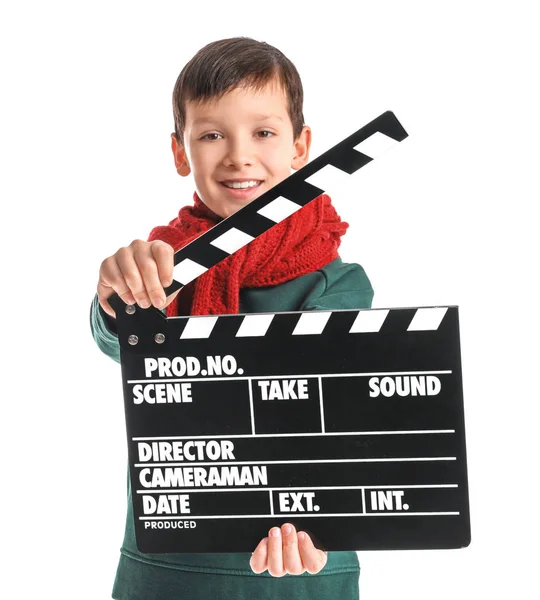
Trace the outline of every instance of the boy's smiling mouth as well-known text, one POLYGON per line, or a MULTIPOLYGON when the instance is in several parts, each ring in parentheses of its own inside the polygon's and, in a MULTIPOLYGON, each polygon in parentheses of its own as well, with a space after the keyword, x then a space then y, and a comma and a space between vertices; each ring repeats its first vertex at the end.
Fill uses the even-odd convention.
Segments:
POLYGON ((219 182, 229 188, 240 189, 246 189, 256 187, 262 183, 262 180, 252 179, 229 179, 231 180, 226 180, 219 182))
POLYGON ((230 196, 236 199, 248 199, 256 194, 263 182, 263 180, 251 179, 228 179, 230 180, 219 181, 220 185, 225 189, 230 196))

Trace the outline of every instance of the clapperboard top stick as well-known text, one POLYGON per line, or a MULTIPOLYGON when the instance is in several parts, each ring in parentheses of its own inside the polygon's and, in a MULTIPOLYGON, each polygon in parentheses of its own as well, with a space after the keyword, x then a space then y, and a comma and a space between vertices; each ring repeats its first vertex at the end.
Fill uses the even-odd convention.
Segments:
MULTIPOLYGON (((173 283, 164 290, 167 296, 184 286, 279 223, 323 193, 334 191, 362 167, 409 135, 392 112, 387 111, 309 163, 232 215, 222 221, 175 253, 174 260, 173 283)), ((113 307, 119 297, 115 294, 109 301, 113 307)))

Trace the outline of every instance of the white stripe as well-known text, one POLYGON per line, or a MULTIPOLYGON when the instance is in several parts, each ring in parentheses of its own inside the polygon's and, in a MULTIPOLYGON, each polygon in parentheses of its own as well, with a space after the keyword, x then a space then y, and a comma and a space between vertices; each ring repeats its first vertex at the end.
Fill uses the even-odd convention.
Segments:
POLYGON ((265 336, 270 325, 274 317, 274 314, 256 314, 254 315, 246 315, 243 320, 241 325, 236 334, 236 337, 260 337, 265 336))
POLYGON ((321 334, 329 319, 332 313, 332 312, 315 311, 308 313, 302 313, 292 334, 293 335, 302 335, 321 334))
POLYGON ((206 316, 202 317, 195 317, 189 318, 185 327, 179 339, 192 339, 207 338, 209 337, 214 326, 218 319, 218 316, 206 316))
POLYGON ((322 378, 318 377, 319 392, 320 400, 320 408, 321 428, 321 432, 325 434, 325 425, 324 410, 323 399, 322 382, 322 378))
MULTIPOLYGON (((423 457, 411 458, 407 457, 403 458, 396 458, 348 459, 285 460, 279 461, 266 460, 254 461, 238 461, 234 462, 226 461, 200 462, 196 462, 190 463, 194 466, 215 466, 244 465, 292 464, 314 464, 347 463, 367 463, 390 462, 419 462, 442 461, 451 461, 456 460, 456 457, 423 457)), ((160 466, 181 467, 187 467, 186 463, 174 462, 154 462, 150 463, 137 463, 133 466, 137 468, 148 466, 156 467, 160 466)))
MULTIPOLYGON (((460 515, 460 512, 417 512, 413 513, 404 511, 392 512, 382 511, 384 512, 358 513, 305 513, 305 514, 294 512, 294 518, 311 517, 311 518, 330 517, 376 517, 381 516, 385 517, 390 516, 447 516, 460 515)), ((201 519, 234 519, 257 518, 263 518, 267 519, 271 516, 275 516, 270 514, 258 515, 215 515, 195 516, 190 514, 188 518, 192 520, 201 519)), ((141 520, 186 520, 186 515, 181 516, 145 517, 137 517, 141 520)), ((279 516, 284 516, 290 513, 279 513, 279 516)))
MULTIPOLYGON (((349 490, 382 489, 386 490, 395 489, 411 489, 458 488, 458 484, 438 484, 436 485, 387 485, 371 486, 367 485, 363 486, 321 486, 299 487, 274 487, 270 489, 253 487, 249 488, 223 488, 217 489, 213 487, 209 487, 209 489, 195 489, 189 488, 189 493, 220 492, 235 492, 278 491, 321 490, 349 490)), ((146 488, 144 489, 136 490, 136 494, 144 494, 148 493, 157 494, 167 494, 171 493, 171 488, 164 489, 162 488, 146 488)), ((176 490, 187 490, 186 486, 179 488, 173 488, 176 490)))
POLYGON ((355 146, 354 149, 362 153, 371 158, 376 158, 398 143, 396 140, 380 132, 376 132, 366 139, 355 146))
POLYGON ((250 404, 250 415, 251 427, 252 435, 255 435, 256 431, 255 430, 254 413, 253 402, 252 381, 248 379, 248 388, 250 404))
POLYGON ((257 211, 261 215, 277 223, 282 221, 302 207, 302 206, 283 197, 280 196, 261 209, 257 211))
POLYGON ((211 242, 210 244, 230 254, 232 254, 250 242, 255 238, 245 233, 240 230, 233 227, 229 230, 211 242))
POLYGON ((432 308, 418 308, 408 328, 408 331, 433 330, 437 330, 441 322, 449 307, 436 307, 432 308))
MULTIPOLYGON (((445 430, 401 430, 379 431, 338 432, 315 433, 277 434, 257 434, 257 438, 266 437, 318 437, 337 436, 360 435, 411 435, 454 434, 456 430, 450 429, 445 430)), ((133 437, 131 441, 175 440, 186 439, 200 439, 243 438, 253 438, 252 434, 240 434, 224 435, 206 435, 184 436, 168 436, 146 437, 133 437)))
POLYGON ((305 181, 319 188, 324 191, 334 191, 344 183, 351 176, 344 171, 329 164, 324 167, 309 177, 305 179, 305 181))
POLYGON ((359 312, 349 332, 350 333, 358 333, 379 332, 390 310, 366 310, 359 312))
POLYGON ((173 272, 173 278, 183 285, 185 285, 195 279, 209 269, 191 260, 186 258, 174 267, 173 272))
MULTIPOLYGON (((327 377, 339 378, 342 377, 367 377, 378 376, 382 377, 387 376, 410 375, 428 375, 451 374, 452 370, 435 370, 431 371, 400 371, 378 372, 356 373, 313 374, 299 374, 277 375, 254 376, 250 377, 242 376, 235 377, 231 376, 225 377, 206 377, 203 381, 226 381, 251 379, 255 380, 260 379, 288 379, 293 378, 297 379, 304 378, 327 377)), ((201 381, 204 379, 198 378, 151 378, 152 383, 167 382, 167 383, 186 382, 194 382, 201 381)), ((148 379, 140 380, 128 380, 127 384, 148 383, 148 379)))

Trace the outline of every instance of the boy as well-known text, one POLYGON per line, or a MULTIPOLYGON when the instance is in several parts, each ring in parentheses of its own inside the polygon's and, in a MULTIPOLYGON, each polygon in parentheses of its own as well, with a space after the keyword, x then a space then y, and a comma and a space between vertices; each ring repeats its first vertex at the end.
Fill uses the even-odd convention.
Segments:
MULTIPOLYGON (((194 206, 185 206, 167 226, 153 228, 148 242, 136 240, 103 261, 91 314, 92 333, 101 350, 118 361, 119 351, 113 312, 107 300, 115 291, 126 303, 148 308, 151 304, 171 315, 217 314, 325 309, 370 308, 374 290, 360 265, 343 263, 336 251, 348 225, 342 222, 325 193, 167 299, 163 290, 172 282, 174 252, 279 183, 308 162, 312 130, 304 124, 302 111, 303 87, 295 67, 281 52, 265 43, 242 37, 222 40, 206 45, 189 61, 178 78, 173 95, 175 131, 171 136, 176 169, 181 176, 193 175, 195 181, 194 206)), ((141 554, 136 547, 131 500, 131 487, 128 475, 128 509, 125 535, 112 598, 133 600, 155 598, 272 598, 287 595, 295 598, 357 600, 359 568, 356 552, 325 552, 315 548, 309 536, 288 523, 272 528, 251 554, 245 553, 219 554, 141 554)))

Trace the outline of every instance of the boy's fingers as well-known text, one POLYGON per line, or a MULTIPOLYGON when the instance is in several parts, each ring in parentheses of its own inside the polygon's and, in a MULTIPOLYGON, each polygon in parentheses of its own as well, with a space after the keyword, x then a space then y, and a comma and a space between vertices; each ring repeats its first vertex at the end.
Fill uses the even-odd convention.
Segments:
MULTIPOLYGON (((148 247, 142 250, 134 252, 134 258, 138 269, 141 276, 147 298, 156 308, 162 308, 165 302, 165 293, 159 277, 158 268, 151 250, 148 247)), ((149 306, 143 306, 144 309, 149 306)))
POLYGON ((283 540, 283 565, 286 572, 293 575, 297 575, 302 574, 305 570, 299 552, 297 534, 295 527, 292 524, 286 523, 281 528, 283 540))
POLYGON ((258 574, 264 572, 267 568, 267 546, 268 538, 264 537, 261 541, 253 553, 250 560, 250 565, 253 571, 258 574))
POLYGON ((282 542, 281 529, 278 527, 274 527, 269 531, 268 544, 268 570, 271 575, 277 577, 283 577, 286 573, 283 564, 282 542))
POLYGON ((137 304, 142 308, 148 308, 152 304, 158 308, 162 308, 174 300, 175 294, 167 299, 164 289, 172 283, 173 260, 174 250, 169 244, 158 240, 149 243, 141 240, 135 240, 127 247, 121 248, 112 256, 104 260, 101 266, 98 284, 98 298, 101 306, 105 312, 115 318, 115 313, 107 300, 115 291, 126 304, 137 304))
POLYGON ((327 562, 327 553, 322 550, 315 548, 309 535, 305 532, 300 532, 304 534, 299 536, 299 549, 303 565, 310 574, 315 574, 323 569, 327 562))
POLYGON ((171 284, 173 279, 174 255, 174 251, 173 247, 162 241, 158 240, 151 243, 151 251, 157 265, 160 282, 163 288, 168 288, 171 284))
POLYGON ((114 293, 117 293, 126 304, 135 304, 135 300, 123 278, 122 274, 114 257, 109 257, 102 265, 98 282, 97 291, 99 302, 105 312, 115 318, 115 312, 107 301, 114 293))
POLYGON ((110 305, 107 300, 114 292, 109 286, 105 286, 99 283, 97 291, 99 304, 106 313, 111 317, 116 318, 115 312, 110 305))
POLYGON ((148 308, 151 304, 136 261, 130 248, 122 248, 116 255, 116 261, 123 277, 133 296, 137 303, 143 308, 148 308))

